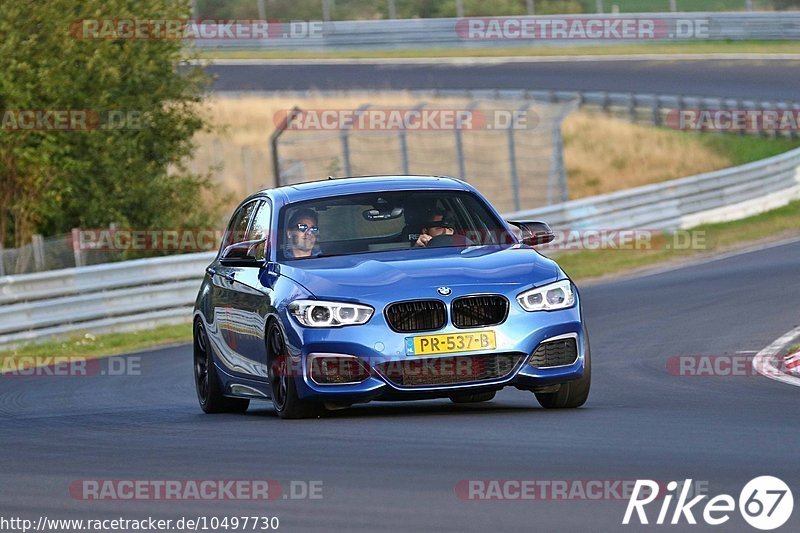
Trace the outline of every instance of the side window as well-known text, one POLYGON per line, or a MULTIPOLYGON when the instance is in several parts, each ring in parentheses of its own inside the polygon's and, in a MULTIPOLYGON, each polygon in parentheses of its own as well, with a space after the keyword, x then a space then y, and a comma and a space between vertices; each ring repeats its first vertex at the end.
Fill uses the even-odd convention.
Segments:
POLYGON ((247 230, 258 202, 254 201, 241 207, 233 216, 226 232, 222 247, 223 251, 228 246, 246 240, 247 230))
MULTIPOLYGON (((254 219, 246 240, 254 240, 263 239, 269 237, 270 232, 271 216, 272 211, 270 201, 263 201, 260 205, 254 219)), ((262 260, 265 258, 266 244, 271 239, 267 239, 264 243, 259 244, 256 249, 256 258, 262 260)))

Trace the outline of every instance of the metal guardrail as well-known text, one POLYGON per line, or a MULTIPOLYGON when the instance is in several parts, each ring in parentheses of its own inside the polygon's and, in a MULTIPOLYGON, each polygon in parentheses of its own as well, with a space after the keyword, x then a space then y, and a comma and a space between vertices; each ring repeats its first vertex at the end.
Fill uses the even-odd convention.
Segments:
POLYGON ((702 223, 720 222, 763 212, 800 198, 800 148, 774 157, 740 166, 573 201, 537 209, 505 214, 505 218, 540 218, 556 228, 577 229, 631 229, 636 228, 672 230, 689 228, 702 223))
MULTIPOLYGON (((465 34, 469 21, 482 17, 468 18, 411 19, 319 22, 321 31, 286 32, 266 39, 197 39, 196 46, 201 49, 286 50, 324 50, 426 48, 478 48, 515 46, 581 44, 607 44, 611 42, 631 42, 632 39, 611 38, 595 39, 581 37, 563 38, 498 38, 472 39, 465 34)), ((518 21, 555 20, 564 21, 572 27, 572 21, 582 21, 618 19, 652 22, 656 30, 651 38, 638 39, 638 42, 746 40, 800 40, 800 12, 785 11, 778 12, 643 13, 563 15, 540 17, 507 17, 518 21)))
MULTIPOLYGON (((186 322, 191 319, 191 309, 204 268, 215 257, 212 252, 140 260, 0 278, 0 343, 0 347, 82 331, 97 333, 148 328, 167 323, 186 322)), ((538 218, 548 222, 556 229, 673 229, 686 228, 702 223, 730 220, 776 208, 800 197, 800 148, 778 156, 741 166, 527 211, 505 214, 504 218, 538 218)))

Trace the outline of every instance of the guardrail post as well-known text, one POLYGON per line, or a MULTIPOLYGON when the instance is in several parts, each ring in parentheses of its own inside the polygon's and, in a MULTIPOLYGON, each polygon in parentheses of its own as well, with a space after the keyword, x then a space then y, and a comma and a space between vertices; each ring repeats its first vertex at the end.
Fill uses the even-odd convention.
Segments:
POLYGON ((278 187, 281 186, 281 173, 278 146, 279 139, 284 132, 291 124, 294 119, 302 110, 295 105, 283 119, 276 129, 272 134, 270 139, 272 163, 273 171, 274 187, 278 187))
POLYGON ((6 275, 5 271, 4 256, 4 248, 2 242, 0 242, 0 276, 4 276, 6 275))
POLYGON ((32 242, 31 242, 33 254, 34 262, 34 267, 36 271, 40 271, 44 270, 45 266, 44 247, 44 241, 42 235, 36 234, 32 236, 32 242))

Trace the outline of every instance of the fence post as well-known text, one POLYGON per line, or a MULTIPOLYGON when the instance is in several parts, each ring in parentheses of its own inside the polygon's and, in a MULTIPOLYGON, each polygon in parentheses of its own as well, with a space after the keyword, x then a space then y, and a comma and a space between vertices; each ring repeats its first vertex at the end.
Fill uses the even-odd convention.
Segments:
MULTIPOLYGON (((340 131, 340 136, 343 162, 344 166, 344 174, 347 178, 353 175, 350 153, 349 140, 349 136, 350 124, 345 124, 340 131)), ((356 111, 354 119, 357 120, 363 112, 369 108, 371 104, 362 104, 356 111)))
MULTIPOLYGON (((456 145, 456 153, 458 161, 459 171, 459 178, 467 182, 467 176, 465 164, 465 159, 463 147, 463 141, 462 132, 460 127, 455 127, 454 129, 456 145)), ((466 110, 471 113, 480 103, 474 100, 467 106, 466 110)))
POLYGON ((579 107, 579 100, 575 99, 567 103, 557 115, 555 118, 552 129, 553 154, 552 154, 550 176, 548 190, 548 205, 553 205, 553 190, 556 183, 558 184, 560 201, 565 202, 569 200, 567 178, 563 155, 563 145, 562 124, 564 119, 573 111, 579 107))
MULTIPOLYGON (((399 130, 399 136, 402 162, 403 174, 408 175, 410 171, 409 170, 410 168, 408 156, 407 138, 405 122, 399 130)), ((413 110, 417 111, 423 109, 427 104, 423 102, 414 107, 413 110)))
POLYGON ((746 11, 753 11, 753 4, 752 0, 745 0, 745 5, 746 11))
POLYGON ((514 131, 516 127, 516 117, 527 111, 530 106, 530 102, 526 102, 512 115, 512 119, 507 130, 509 157, 509 162, 511 183, 513 199, 514 211, 521 211, 520 190, 519 177, 518 173, 516 155, 514 131))
POLYGON ((660 95, 653 95, 652 114, 652 124, 656 127, 660 126, 661 119, 660 106, 660 95))
POLYGON ((219 138, 213 140, 214 164, 218 180, 222 181, 223 178, 222 173, 224 164, 222 143, 219 138))
POLYGON ((388 0, 388 18, 393 20, 397 18, 395 0, 388 0))
POLYGON ((603 0, 596 0, 596 12, 599 13, 604 13, 604 11, 603 0))
POLYGON ((247 195, 251 195, 253 191, 252 174, 252 164, 250 150, 248 146, 243 146, 242 149, 242 155, 241 153, 243 170, 245 181, 245 190, 247 195))
POLYGON ((464 5, 463 0, 456 0, 456 15, 459 19, 464 17, 464 5))
POLYGON ((637 116, 636 113, 636 98, 634 93, 630 93, 629 97, 628 108, 628 115, 630 123, 636 123, 637 116))
POLYGON ((290 126, 292 121, 301 111, 299 107, 295 105, 283 119, 276 129, 272 134, 270 139, 272 163, 273 171, 274 187, 278 187, 281 185, 280 168, 280 163, 278 149, 278 145, 279 139, 285 130, 290 126))
POLYGON ((258 12, 259 19, 263 20, 267 18, 266 9, 266 4, 265 0, 257 0, 257 4, 258 12))
POLYGON ((677 4, 676 0, 670 0, 670 11, 673 12, 677 12, 677 4))
POLYGON ((2 242, 0 242, 0 277, 6 275, 5 271, 4 256, 4 250, 2 242))
POLYGON ((322 0, 322 15, 323 21, 328 22, 331 20, 331 4, 332 0, 322 0))
POLYGON ((33 254, 34 262, 34 267, 36 271, 40 271, 44 270, 45 266, 44 247, 44 243, 42 235, 36 234, 32 236, 32 242, 31 242, 33 254))
POLYGON ((533 16, 535 15, 535 4, 534 0, 526 0, 527 12, 528 15, 533 16))
POLYGON ((77 228, 73 228, 71 231, 71 237, 73 250, 74 260, 75 267, 79 267, 84 266, 84 261, 83 261, 80 238, 80 230, 77 228))

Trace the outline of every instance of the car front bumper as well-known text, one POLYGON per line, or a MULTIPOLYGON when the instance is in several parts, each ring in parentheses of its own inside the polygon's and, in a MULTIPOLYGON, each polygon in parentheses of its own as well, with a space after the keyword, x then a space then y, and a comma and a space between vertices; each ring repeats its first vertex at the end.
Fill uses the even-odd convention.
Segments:
POLYGON ((354 403, 376 400, 396 400, 444 397, 499 389, 510 385, 525 390, 540 390, 548 386, 582 378, 589 347, 587 335, 582 319, 579 301, 572 308, 547 312, 527 312, 513 306, 504 322, 498 326, 468 329, 456 329, 451 324, 439 331, 414 334, 394 332, 387 323, 384 316, 377 312, 366 325, 337 328, 304 328, 291 317, 284 323, 290 325, 286 335, 294 368, 298 369, 294 377, 299 398, 309 400, 354 403), (423 357, 428 361, 438 359, 452 359, 481 354, 507 354, 520 357, 511 372, 500 377, 480 380, 460 380, 456 383, 404 386, 396 384, 381 371, 386 363, 401 365, 421 360, 420 356, 406 355, 406 338, 419 335, 440 334, 452 334, 488 330, 495 331, 496 350, 452 353, 423 357), (319 384, 309 377, 311 360, 317 356, 327 357, 340 355, 357 357, 371 369, 370 377, 358 383, 342 384, 319 384), (529 364, 529 358, 541 343, 566 336, 575 336, 578 354, 573 363, 561 366, 537 367, 529 364))

